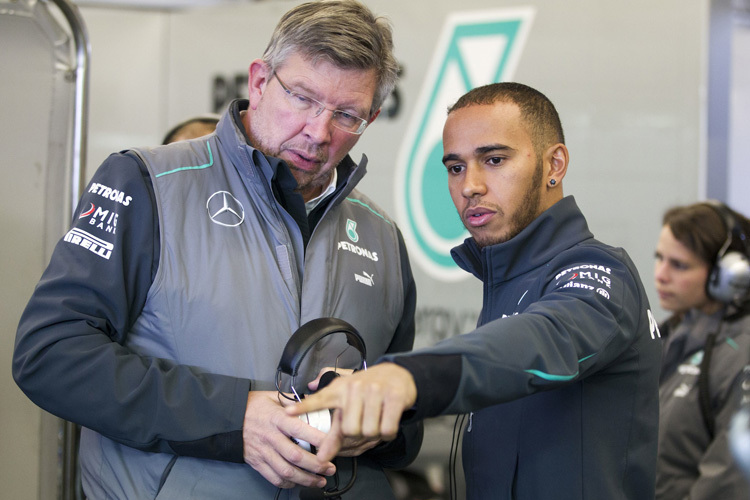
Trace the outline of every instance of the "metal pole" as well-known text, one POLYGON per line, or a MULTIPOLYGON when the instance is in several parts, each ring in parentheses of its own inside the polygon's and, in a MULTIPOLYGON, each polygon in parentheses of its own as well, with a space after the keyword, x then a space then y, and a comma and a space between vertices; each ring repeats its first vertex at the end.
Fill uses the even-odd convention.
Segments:
POLYGON ((75 44, 76 53, 75 82, 75 101, 73 121, 72 157, 70 214, 73 214, 79 198, 84 187, 84 175, 87 147, 88 111, 89 65, 91 51, 88 33, 77 7, 66 0, 53 0, 54 4, 59 8, 70 25, 75 44))
MULTIPOLYGON (((88 120, 88 103, 90 44, 86 28, 77 7, 66 0, 53 0, 69 24, 74 41, 76 56, 75 70, 72 74, 75 80, 75 93, 71 155, 70 199, 69 214, 73 214, 84 187, 84 175, 86 160, 88 120)), ((61 496, 62 500, 77 500, 79 496, 78 475, 78 438, 80 430, 76 424, 63 421, 61 425, 62 429, 62 459, 61 496)))

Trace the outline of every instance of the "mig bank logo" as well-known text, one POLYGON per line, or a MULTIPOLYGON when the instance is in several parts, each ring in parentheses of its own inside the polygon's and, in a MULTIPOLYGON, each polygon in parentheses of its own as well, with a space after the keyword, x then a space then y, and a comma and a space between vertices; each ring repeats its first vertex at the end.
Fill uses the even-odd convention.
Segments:
POLYGON ((448 107, 470 89, 491 83, 511 80, 518 62, 534 16, 534 8, 518 8, 454 14, 448 17, 441 34, 397 160, 396 202, 400 225, 415 260, 433 278, 444 281, 455 281, 469 275, 457 267, 450 256, 450 249, 463 241, 468 235, 459 218, 450 197, 447 186, 447 174, 442 164, 442 130, 448 107))

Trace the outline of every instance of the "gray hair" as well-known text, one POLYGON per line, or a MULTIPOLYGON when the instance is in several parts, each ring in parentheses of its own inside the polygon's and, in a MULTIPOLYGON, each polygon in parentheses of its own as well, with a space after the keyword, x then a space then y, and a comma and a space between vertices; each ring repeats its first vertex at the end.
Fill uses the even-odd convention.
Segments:
POLYGON ((356 0, 321 0, 304 3, 288 11, 281 19, 275 29, 262 58, 274 72, 293 53, 298 53, 314 64, 324 60, 344 69, 376 70, 377 84, 370 112, 370 117, 376 113, 395 86, 398 74, 398 64, 393 54, 392 32, 390 23, 386 18, 374 15, 370 9, 356 0))

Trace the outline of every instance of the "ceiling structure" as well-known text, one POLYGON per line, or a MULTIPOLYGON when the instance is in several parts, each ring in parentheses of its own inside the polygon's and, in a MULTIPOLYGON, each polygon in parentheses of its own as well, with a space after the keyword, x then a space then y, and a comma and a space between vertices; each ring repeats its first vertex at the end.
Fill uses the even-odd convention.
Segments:
POLYGON ((224 4, 241 4, 254 3, 264 1, 275 1, 273 0, 70 0, 75 4, 79 6, 92 7, 98 7, 146 10, 177 10, 189 8, 212 6, 224 4))

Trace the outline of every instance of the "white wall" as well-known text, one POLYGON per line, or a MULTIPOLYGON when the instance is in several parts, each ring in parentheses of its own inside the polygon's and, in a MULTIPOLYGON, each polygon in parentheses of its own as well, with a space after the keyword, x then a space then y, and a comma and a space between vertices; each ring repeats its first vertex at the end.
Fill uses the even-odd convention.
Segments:
POLYGON ((53 479, 56 473, 56 425, 53 419, 43 413, 22 394, 11 378, 10 362, 13 350, 15 329, 23 309, 49 257, 51 245, 62 235, 64 218, 61 214, 67 185, 64 181, 67 165, 69 134, 65 121, 71 108, 67 98, 73 87, 65 78, 58 52, 65 48, 64 38, 48 16, 33 17, 34 10, 24 11, 19 4, 16 14, 0 16, 0 65, 3 77, 0 81, 0 131, 0 149, 3 160, 0 164, 6 179, 0 186, 0 222, 3 241, 0 252, 0 320, 4 334, 0 338, 0 479, 1 498, 48 498, 54 494, 55 483, 38 481, 40 474, 53 479), (60 161, 53 166, 50 157, 60 161))
POLYGON ((732 49, 731 53, 732 67, 730 103, 729 176, 729 184, 728 201, 731 206, 746 215, 750 216, 750 197, 747 193, 750 189, 750 12, 735 23, 733 30, 732 49))
POLYGON ((167 105, 170 29, 171 15, 163 12, 117 10, 94 8, 81 8, 81 14, 87 26, 91 45, 91 74, 87 177, 91 176, 96 168, 109 154, 129 147, 156 144, 168 128, 166 113, 167 105))

